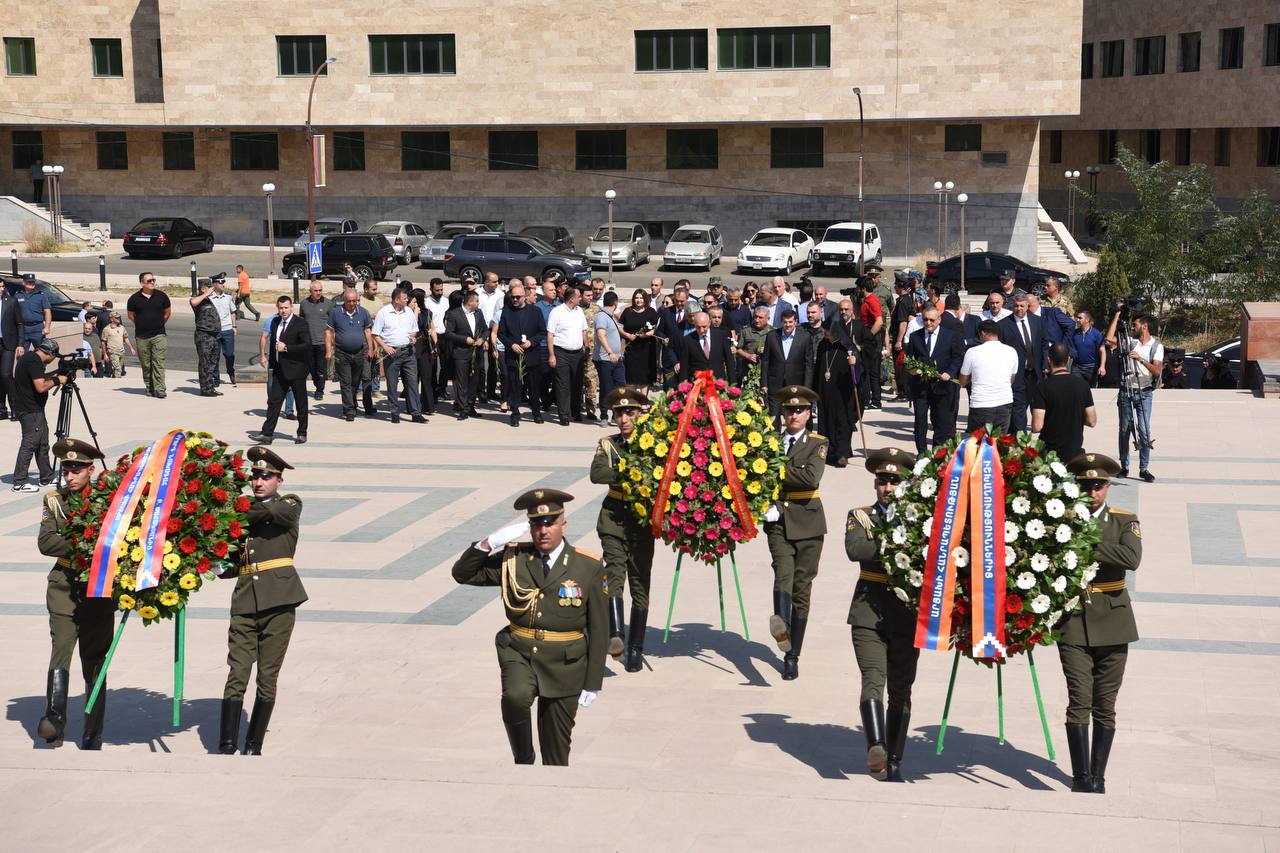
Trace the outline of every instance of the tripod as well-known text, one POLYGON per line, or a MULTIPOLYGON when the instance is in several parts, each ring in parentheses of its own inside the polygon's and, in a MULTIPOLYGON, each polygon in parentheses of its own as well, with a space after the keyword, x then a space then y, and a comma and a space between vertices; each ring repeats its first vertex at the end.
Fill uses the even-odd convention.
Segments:
MULTIPOLYGON (((97 439, 97 434, 90 419, 79 387, 75 380, 75 372, 68 374, 67 382, 59 389, 60 396, 58 413, 55 428, 55 436, 58 441, 70 437, 70 433, 73 410, 73 401, 78 405, 80 412, 95 448, 102 451, 97 439)), ((61 476, 61 459, 55 469, 55 479, 61 476)), ((102 463, 106 469, 105 459, 102 463)))
MULTIPOLYGON (((1140 386, 1137 368, 1127 351, 1117 359, 1120 367, 1120 385, 1117 397, 1117 404, 1122 421, 1126 421, 1126 426, 1121 435, 1122 447, 1130 441, 1138 452, 1140 461, 1142 450, 1151 450, 1154 446, 1154 441, 1151 437, 1149 419, 1142 404, 1143 390, 1140 386), (1127 412, 1127 422, 1124 417, 1127 412)), ((1136 341, 1130 334, 1127 312, 1121 312, 1117 329, 1117 340, 1132 344, 1136 341)), ((1157 377, 1152 376, 1151 381, 1153 390, 1157 377)))

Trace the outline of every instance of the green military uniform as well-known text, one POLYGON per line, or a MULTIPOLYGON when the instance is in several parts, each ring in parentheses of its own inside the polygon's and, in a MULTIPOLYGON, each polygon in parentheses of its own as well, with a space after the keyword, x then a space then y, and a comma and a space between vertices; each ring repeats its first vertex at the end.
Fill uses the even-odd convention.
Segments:
MULTIPOLYGON (((220 752, 231 755, 235 751, 243 700, 255 662, 257 666, 256 698, 242 754, 259 755, 274 705, 278 678, 295 624, 296 608, 308 599, 294 563, 302 504, 296 495, 284 494, 253 501, 247 513, 249 528, 235 589, 232 593, 228 639, 228 675, 223 695, 220 752)), ((268 448, 254 446, 247 451, 252 471, 277 475, 293 467, 268 448)))
POLYGON ((602 417, 599 382, 599 375, 594 366, 593 355, 597 341, 594 324, 597 315, 602 308, 591 300, 591 291, 588 286, 581 298, 581 304, 586 321, 588 336, 587 342, 584 348, 583 379, 584 406, 582 410, 590 420, 602 417))
MULTIPOLYGON (((46 711, 38 726, 38 734, 55 747, 61 745, 65 728, 71 658, 78 641, 81 666, 88 696, 97 677, 111 641, 114 625, 114 609, 111 597, 86 599, 86 586, 72 562, 73 547, 66 535, 67 510, 65 502, 68 491, 65 484, 45 497, 38 537, 38 547, 42 555, 58 558, 47 579, 46 599, 52 645, 47 678, 46 711)), ((52 451, 66 471, 93 464, 103 454, 91 444, 73 439, 63 439, 54 444, 52 451)), ((100 749, 105 712, 105 684, 92 713, 86 715, 81 744, 83 749, 100 749)))
MULTIPOLYGON (((602 684, 607 642, 605 571, 601 560, 562 541, 558 549, 545 556, 530 543, 512 543, 492 552, 477 545, 467 548, 451 568, 454 579, 460 584, 500 587, 508 624, 494 636, 502 684, 501 713, 516 764, 532 764, 535 759, 532 738, 531 706, 538 699, 538 739, 544 765, 568 765, 571 737, 581 694, 598 692, 602 684)), ((530 491, 516 501, 516 509, 527 509, 530 520, 557 519, 563 512, 563 503, 573 497, 562 492, 550 489, 530 491)))
MULTIPOLYGON (((1078 610, 1063 620, 1058 649, 1069 692, 1066 721, 1073 768, 1073 790, 1105 793, 1105 769, 1115 732, 1115 707, 1127 659, 1128 644, 1139 640, 1131 600, 1125 585, 1126 572, 1138 569, 1142 554, 1140 523, 1135 514, 1104 505, 1096 515, 1102 536, 1093 556, 1099 567, 1078 610), (1093 750, 1088 751, 1090 718, 1094 723, 1093 750), (1089 770, 1085 772, 1084 755, 1089 754, 1089 770)), ((1083 485, 1108 480, 1119 471, 1119 463, 1101 454, 1082 454, 1067 465, 1083 485)))
MULTIPOLYGON (((806 429, 796 437, 783 433, 782 439, 787 458, 781 491, 769 514, 776 515, 776 520, 766 520, 764 527, 775 576, 773 613, 770 619, 770 631, 784 653, 783 679, 791 681, 798 676, 798 661, 807 624, 812 584, 817 575, 824 538, 827 531, 824 511, 818 488, 824 471, 828 445, 827 438, 806 429)), ((817 394, 804 386, 787 386, 770 394, 782 408, 808 407, 817 400, 817 394)))
MULTIPOLYGON (((914 645, 915 615, 890 589, 880 558, 880 549, 875 530, 878 523, 894 521, 894 507, 876 501, 872 506, 849 511, 846 523, 845 546, 849 559, 860 563, 860 574, 854 590, 848 618, 855 655, 861 675, 860 713, 868 749, 868 766, 872 773, 893 781, 901 781, 900 764, 909 725, 912 687, 916 674, 919 651, 914 645), (888 727, 886 736, 884 696, 888 686, 888 727)), ((864 467, 878 477, 898 481, 911 462, 910 454, 896 448, 887 448, 869 453, 864 467)))
MULTIPOLYGON (((623 599, 624 583, 629 583, 631 595, 630 629, 625 646, 625 670, 635 673, 641 669, 649 603, 648 597, 655 541, 645 519, 638 517, 616 485, 618 481, 617 461, 626 448, 627 439, 620 433, 600 440, 590 468, 591 482, 610 486, 599 513, 596 530, 601 542, 604 564, 608 577, 607 589, 610 621, 609 652, 616 660, 623 655, 623 599)), ((612 411, 637 413, 648 404, 647 397, 632 385, 612 390, 605 404, 612 411)))

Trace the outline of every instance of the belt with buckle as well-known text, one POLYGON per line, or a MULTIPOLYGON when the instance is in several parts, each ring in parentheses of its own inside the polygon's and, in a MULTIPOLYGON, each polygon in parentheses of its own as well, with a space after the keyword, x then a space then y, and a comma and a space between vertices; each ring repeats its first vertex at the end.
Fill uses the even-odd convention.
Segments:
POLYGON ((1126 581, 1122 579, 1116 581, 1104 582, 1091 585, 1090 592, 1108 593, 1113 592, 1118 592, 1124 590, 1126 586, 1126 581))
POLYGON ((259 572, 282 568, 290 568, 294 566, 293 558, 289 557, 279 558, 243 565, 239 569, 238 574, 242 576, 248 574, 253 574, 259 572))
POLYGON ((783 492, 781 495, 781 500, 807 500, 819 497, 819 491, 815 488, 814 490, 802 491, 783 492))
POLYGON ((888 573, 871 571, 864 569, 860 571, 859 580, 882 584, 888 584, 888 573))
POLYGON ((614 488, 609 488, 606 498, 625 502, 626 498, 622 491, 614 488))
POLYGON ((69 569, 73 568, 73 565, 69 557, 59 557, 56 561, 56 566, 60 568, 69 569))
POLYGON ((572 631, 554 631, 542 629, 533 629, 520 626, 511 623, 508 630, 516 636, 526 639, 541 641, 566 642, 584 638, 585 634, 582 630, 572 631))

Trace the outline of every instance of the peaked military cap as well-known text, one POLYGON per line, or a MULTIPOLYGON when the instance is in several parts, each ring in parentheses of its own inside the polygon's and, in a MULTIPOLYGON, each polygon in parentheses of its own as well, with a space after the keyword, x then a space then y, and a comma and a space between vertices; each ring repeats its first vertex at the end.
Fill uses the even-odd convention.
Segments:
POLYGON ((529 519, 552 518, 560 516, 564 510, 564 504, 575 498, 566 492, 553 489, 535 489, 527 492, 518 497, 514 503, 514 508, 518 510, 525 510, 529 519))
POLYGON ((864 273, 871 274, 879 273, 883 271, 882 265, 874 261, 864 264, 864 273))
POLYGON ((890 447, 870 451, 864 465, 868 471, 876 475, 890 475, 901 478, 904 471, 910 467, 912 456, 905 451, 895 447, 890 447))
POLYGON ((1105 455, 1092 453, 1084 453, 1067 463, 1067 468, 1075 475, 1078 480, 1086 480, 1109 481, 1120 472, 1121 466, 1116 461, 1105 455))
POLYGON ((605 401, 605 406, 612 411, 620 409, 636 409, 647 408, 649 403, 647 396, 641 392, 634 386, 627 385, 616 388, 607 395, 605 401))
POLYGON ((278 475, 282 474, 285 469, 294 468, 275 452, 264 446, 256 445, 248 449, 247 456, 251 463, 251 469, 257 471, 266 471, 278 475))
POLYGON ((63 462, 64 466, 69 463, 76 465, 91 465, 94 460, 103 459, 103 453, 90 443, 76 439, 66 438, 58 441, 53 445, 52 450, 53 455, 63 462))
POLYGON ((818 395, 813 390, 801 385, 789 385, 770 393, 770 396, 784 408, 807 408, 818 401, 818 395))

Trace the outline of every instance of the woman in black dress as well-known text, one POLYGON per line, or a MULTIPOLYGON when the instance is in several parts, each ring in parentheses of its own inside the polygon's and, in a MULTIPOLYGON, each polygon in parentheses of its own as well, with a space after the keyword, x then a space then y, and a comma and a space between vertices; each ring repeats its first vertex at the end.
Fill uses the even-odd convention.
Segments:
POLYGON ((656 310, 651 307, 649 292, 638 288, 633 295, 631 304, 623 313, 621 325, 621 336, 626 342, 624 361, 627 384, 638 386, 641 392, 647 394, 649 386, 655 382, 657 355, 655 333, 659 318, 656 310))

